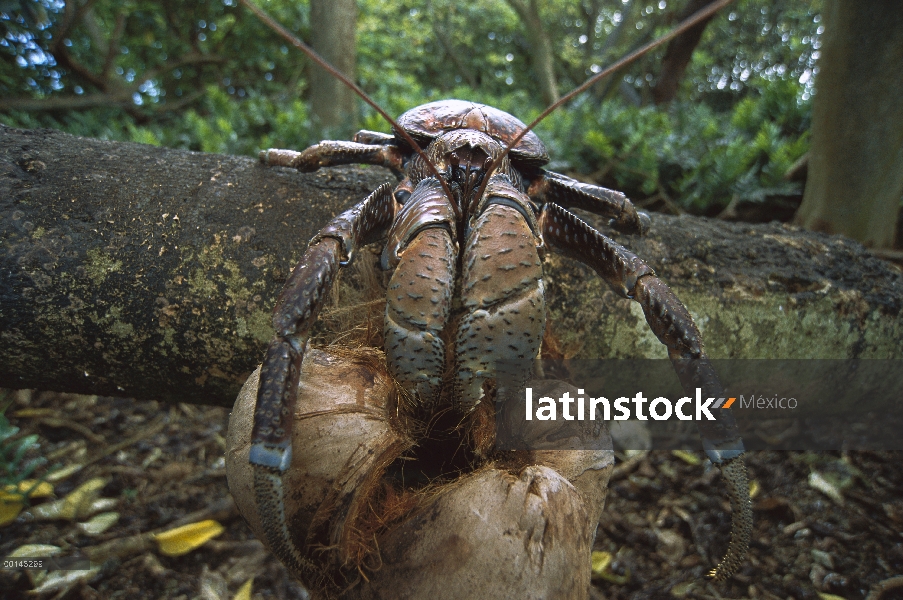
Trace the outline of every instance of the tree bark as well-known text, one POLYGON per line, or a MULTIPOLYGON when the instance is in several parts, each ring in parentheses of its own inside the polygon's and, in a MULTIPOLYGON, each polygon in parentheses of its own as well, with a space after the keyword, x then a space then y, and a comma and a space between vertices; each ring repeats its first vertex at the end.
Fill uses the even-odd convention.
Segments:
MULTIPOLYGON (((356 39, 357 5, 355 0, 312 0, 310 9, 311 29, 311 47, 327 61, 354 81, 356 72, 356 39)), ((357 98, 353 92, 333 76, 318 66, 312 64, 309 91, 314 126, 324 139, 339 139, 347 137, 352 133, 357 121, 357 98)))
POLYGON ((541 91, 544 103, 549 105, 559 100, 559 95, 554 66, 554 54, 551 41, 542 22, 536 0, 508 0, 508 4, 516 11, 527 31, 527 35, 532 51, 531 59, 532 67, 541 91))
POLYGON ((812 230, 843 234, 874 248, 889 248, 893 246, 898 213, 903 192, 903 102, 900 97, 900 83, 903 79, 903 4, 892 0, 879 0, 864 3, 851 0, 826 0, 824 13, 825 27, 813 106, 812 135, 808 176, 803 202, 795 218, 797 223, 812 230))
MULTIPOLYGON (((692 58, 693 53, 700 41, 705 28, 712 19, 708 18, 696 25, 674 39, 669 43, 664 57, 658 79, 652 90, 653 99, 656 105, 667 104, 676 98, 680 83, 692 58)), ((678 17, 678 22, 682 21, 710 4, 716 0, 691 0, 678 17)))
MULTIPOLYGON (((33 388, 172 401, 231 405, 242 383, 257 366, 273 333, 269 314, 288 273, 319 228, 392 176, 383 169, 340 167, 309 174, 262 166, 253 158, 203 154, 136 144, 83 139, 49 130, 26 131, 0 126, 0 388, 33 388)), ((653 216, 653 232, 646 237, 612 235, 654 267, 696 316, 711 357, 900 357, 903 334, 903 276, 852 241, 779 225, 734 224, 691 217, 653 216)), ((546 284, 551 330, 567 353, 580 357, 660 357, 666 352, 651 336, 638 305, 613 293, 585 266, 553 255, 546 260, 546 284)), ((354 265, 376 264, 376 257, 362 251, 354 265)), ((371 306, 378 331, 382 310, 376 302, 371 306)))
POLYGON ((309 177, 283 168, 265 168, 252 158, 202 154, 127 143, 115 143, 79 138, 48 130, 25 131, 0 127, 0 326, 0 387, 37 388, 191 402, 230 405, 243 382, 254 369, 273 334, 270 318, 272 306, 287 274, 315 232, 336 213, 359 200, 392 175, 383 170, 332 169, 309 177))

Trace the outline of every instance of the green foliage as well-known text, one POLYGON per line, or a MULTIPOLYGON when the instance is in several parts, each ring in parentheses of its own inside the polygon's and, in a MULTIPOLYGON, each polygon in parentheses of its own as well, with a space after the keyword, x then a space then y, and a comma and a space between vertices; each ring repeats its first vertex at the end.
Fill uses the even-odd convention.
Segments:
MULTIPOLYGON (((315 141, 305 100, 307 60, 258 22, 235 0, 130 0, 126 3, 101 0, 87 4, 24 0, 0 5, 0 98, 62 101, 60 110, 9 109, 0 114, 3 123, 27 128, 54 127, 79 135, 249 156, 266 147, 302 148, 315 141)), ((536 131, 549 147, 553 168, 577 171, 639 199, 661 194, 694 211, 712 211, 736 198, 752 200, 799 191, 781 179, 787 168, 807 150, 812 87, 823 27, 818 13, 822 2, 798 3, 787 0, 739 0, 710 23, 681 84, 679 101, 664 109, 651 106, 651 92, 666 48, 660 48, 551 116, 536 131)), ((359 0, 357 78, 362 87, 393 116, 430 100, 454 97, 492 104, 529 123, 542 109, 532 67, 533 51, 523 22, 507 0, 465 3, 448 0, 359 0)), ((558 87, 564 92, 621 55, 671 28, 684 4, 675 0, 646 3, 630 0, 620 2, 548 0, 539 13, 555 52, 558 87)), ((263 7, 304 39, 311 26, 308 4, 289 0, 259 0, 263 7)), ((360 111, 362 127, 388 132, 388 126, 369 106, 360 111)))
POLYGON ((638 200, 661 193, 689 210, 704 212, 725 206, 733 199, 761 201, 770 196, 800 194, 800 185, 784 181, 783 174, 808 150, 808 105, 785 93, 783 82, 773 86, 766 85, 760 98, 747 97, 727 113, 716 112, 708 105, 696 103, 677 103, 665 111, 652 107, 636 107, 613 99, 598 109, 589 103, 553 115, 544 125, 544 137, 560 166, 589 174, 602 183, 619 189, 638 200))
MULTIPOLYGON (((33 458, 34 453, 39 447, 37 434, 16 438, 20 429, 10 424, 5 414, 8 403, 0 412, 0 492, 9 485, 16 485, 30 476, 40 466, 47 461, 41 457, 33 458)), ((0 397, 0 403, 4 399, 0 397)))

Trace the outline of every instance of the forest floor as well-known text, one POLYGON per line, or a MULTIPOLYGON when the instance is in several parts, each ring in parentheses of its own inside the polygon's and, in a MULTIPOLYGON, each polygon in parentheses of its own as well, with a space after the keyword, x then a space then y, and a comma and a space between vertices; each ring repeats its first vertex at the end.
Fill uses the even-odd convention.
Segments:
MULTIPOLYGON (((0 587, 6 600, 34 597, 35 586, 44 586, 43 598, 224 600, 235 598, 243 584, 253 578, 253 598, 306 599, 307 593, 253 536, 229 497, 223 453, 228 409, 48 393, 16 392, 8 395, 7 417, 21 433, 39 435, 40 454, 64 476, 53 482, 53 497, 33 500, 12 523, 0 528, 0 557, 25 544, 48 544, 61 548, 65 555, 104 548, 108 559, 91 571, 58 571, 43 579, 37 571, 0 569, 0 587), (166 556, 149 534, 212 518, 224 526, 223 533, 183 556, 166 556), (54 499, 73 498, 99 478, 79 508, 40 518, 54 499)), ((903 564, 903 471, 900 452, 810 453, 771 452, 749 453, 747 461, 754 490, 755 529, 748 559, 738 573, 726 583, 708 583, 703 577, 725 551, 730 528, 729 506, 717 469, 706 469, 703 461, 664 451, 618 458, 595 548, 610 555, 613 561, 593 580, 593 598, 799 598, 819 600, 870 598, 903 598, 903 564)))

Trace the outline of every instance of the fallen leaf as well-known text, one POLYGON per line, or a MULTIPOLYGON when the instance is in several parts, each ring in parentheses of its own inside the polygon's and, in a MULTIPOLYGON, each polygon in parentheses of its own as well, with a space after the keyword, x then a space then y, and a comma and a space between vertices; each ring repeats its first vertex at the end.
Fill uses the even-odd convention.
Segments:
POLYGON ((239 589, 233 598, 233 600, 251 600, 251 596, 253 583, 253 577, 244 583, 239 589))
POLYGON ((841 505, 845 502, 839 488, 816 471, 811 471, 808 480, 809 486, 821 492, 841 505))
POLYGON ((120 516, 119 512, 103 512, 96 515, 86 522, 77 524, 77 527, 84 533, 89 536, 94 536, 102 534, 119 520, 120 516))
POLYGON ((100 567, 96 567, 89 570, 55 571, 50 572, 44 577, 40 583, 33 591, 34 595, 44 594, 52 592, 63 592, 57 595, 61 597, 78 586, 83 582, 87 582, 94 578, 100 571, 100 567))
POLYGON ((25 505, 24 501, 21 499, 9 499, 5 497, 0 497, 0 527, 5 526, 15 521, 25 505))
POLYGON ((9 554, 7 558, 17 558, 21 557, 38 558, 43 558, 56 556, 62 553, 62 548, 56 546, 44 544, 27 544, 19 547, 9 554))
POLYGON ((53 494, 53 486, 45 481, 40 481, 32 479, 19 481, 17 485, 13 484, 5 486, 3 491, 0 495, 2 497, 9 495, 21 495, 25 494, 31 498, 47 497, 53 494))
POLYGON ((58 482, 72 475, 82 469, 83 465, 78 463, 74 463, 53 471, 47 475, 46 480, 50 482, 58 482))
POLYGON ((59 415, 57 410, 50 408, 27 408, 14 411, 11 415, 18 418, 30 418, 53 417, 59 415))
POLYGON ((6 485, 0 492, 0 527, 10 524, 15 520, 26 505, 26 498, 46 497, 53 493, 53 486, 46 482, 40 482, 36 480, 24 480, 16 484, 6 485))
POLYGON ((758 495, 761 490, 761 486, 757 480, 751 480, 749 483, 749 490, 750 498, 753 499, 758 495))
POLYGON ((45 520, 56 519, 73 520, 89 516, 92 511, 92 506, 97 496, 107 482, 104 478, 94 478, 81 485, 63 499, 36 506, 32 511, 36 518, 45 520))
POLYGON ((700 458, 695 454, 691 452, 680 450, 672 450, 672 455, 682 460, 690 465, 698 465, 702 462, 700 458))
POLYGON ((215 520, 206 520, 183 526, 155 535, 154 538, 157 542, 161 553, 168 556, 180 556, 192 551, 223 532, 225 528, 215 520))
POLYGON ((593 551, 591 556, 592 560, 592 572, 594 575, 601 576, 604 571, 608 568, 612 560, 612 556, 609 552, 597 551, 593 551))

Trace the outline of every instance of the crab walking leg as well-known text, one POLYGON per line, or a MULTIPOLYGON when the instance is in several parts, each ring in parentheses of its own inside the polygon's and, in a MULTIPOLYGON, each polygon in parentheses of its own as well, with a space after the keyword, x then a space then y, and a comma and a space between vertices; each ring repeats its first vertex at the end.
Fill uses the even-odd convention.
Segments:
MULTIPOLYGON (((590 266, 615 289, 624 296, 640 303, 650 328, 666 347, 683 386, 688 393, 695 391, 692 386, 698 383, 708 395, 716 395, 723 389, 705 355, 700 334, 688 311, 668 287, 654 275, 654 271, 637 256, 600 233, 568 211, 554 204, 548 204, 539 220, 544 239, 551 247, 590 266)), ((731 411, 721 409, 715 422, 702 420, 698 422, 708 457, 720 467, 730 494, 732 510, 732 528, 730 545, 724 559, 708 576, 719 581, 729 578, 742 562, 747 552, 752 530, 752 516, 747 473, 742 459, 743 447, 731 411)))
POLYGON ((314 237, 307 251, 288 279, 275 307, 273 320, 276 336, 269 346, 262 366, 254 417, 249 462, 253 466, 255 494, 262 524, 267 534, 267 541, 273 553, 296 573, 306 574, 312 566, 293 540, 286 521, 282 475, 292 463, 292 421, 301 366, 309 334, 340 265, 347 263, 358 248, 381 237, 392 222, 395 212, 395 203, 390 185, 384 184, 356 206, 336 217, 314 237))
POLYGON ((541 205, 554 203, 566 209, 577 208, 612 219, 611 225, 617 230, 626 233, 646 234, 650 226, 650 220, 647 214, 637 210, 623 192, 581 182, 551 171, 543 171, 541 176, 531 182, 527 194, 541 205))
POLYGON ((403 154, 395 145, 375 144, 341 141, 323 141, 300 152, 283 149, 270 149, 260 152, 259 158, 265 165, 291 167, 303 172, 312 172, 324 167, 347 164, 369 164, 387 167, 399 174, 403 167, 403 154))

